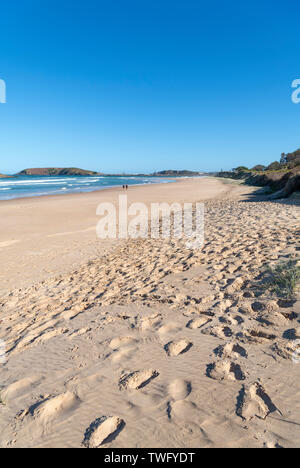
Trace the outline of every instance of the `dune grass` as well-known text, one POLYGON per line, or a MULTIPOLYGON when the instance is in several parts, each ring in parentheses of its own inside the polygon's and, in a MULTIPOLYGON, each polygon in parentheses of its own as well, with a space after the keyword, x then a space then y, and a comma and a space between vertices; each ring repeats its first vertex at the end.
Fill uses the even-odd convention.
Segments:
POLYGON ((272 266, 270 265, 266 267, 266 271, 267 277, 264 287, 265 289, 278 296, 287 299, 291 299, 295 298, 298 287, 300 280, 300 272, 299 259, 294 260, 282 261, 277 264, 278 265, 272 266))

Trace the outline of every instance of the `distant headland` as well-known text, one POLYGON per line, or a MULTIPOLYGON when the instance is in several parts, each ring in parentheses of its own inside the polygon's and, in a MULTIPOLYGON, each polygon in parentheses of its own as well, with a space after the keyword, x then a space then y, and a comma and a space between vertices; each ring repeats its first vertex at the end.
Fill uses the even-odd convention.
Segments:
POLYGON ((198 172, 186 170, 164 170, 162 171, 156 172, 150 175, 153 176, 173 177, 192 176, 197 176, 205 174, 202 172, 198 172))
POLYGON ((124 176, 126 177, 131 176, 172 177, 197 176, 203 175, 203 172, 199 172, 186 170, 165 170, 148 174, 143 173, 139 174, 122 173, 112 174, 106 174, 99 172, 86 170, 78 168, 55 168, 33 168, 25 169, 18 173, 17 176, 71 176, 100 176, 98 175, 109 177, 120 177, 124 176))
POLYGON ((78 168, 31 168, 27 169, 24 169, 16 175, 26 175, 35 176, 33 175, 42 176, 87 176, 104 175, 98 172, 86 170, 78 168))

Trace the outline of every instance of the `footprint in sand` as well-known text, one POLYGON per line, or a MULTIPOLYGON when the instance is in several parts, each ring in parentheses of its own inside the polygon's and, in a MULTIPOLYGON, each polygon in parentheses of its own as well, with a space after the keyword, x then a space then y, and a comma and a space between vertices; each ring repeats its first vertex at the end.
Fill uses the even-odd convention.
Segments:
POLYGON ((282 340, 276 342, 271 346, 271 350, 278 356, 284 359, 291 360, 295 361, 295 358, 298 363, 298 356, 300 355, 299 344, 298 339, 293 342, 287 342, 282 340))
POLYGON ((129 344, 135 343, 136 341, 133 337, 125 336, 121 337, 117 337, 111 340, 109 347, 114 350, 115 350, 123 346, 125 346, 129 344))
POLYGON ((225 326, 211 326, 213 327, 209 327, 201 331, 202 333, 226 340, 228 338, 232 337, 233 333, 231 329, 229 327, 225 326))
POLYGON ((137 343, 137 340, 132 337, 128 336, 125 336, 121 337, 117 337, 111 340, 109 346, 114 352, 111 358, 113 362, 120 362, 122 359, 127 358, 127 359, 135 352, 136 348, 134 345, 137 343))
POLYGON ((208 316, 205 316, 190 320, 187 324, 186 327, 191 329, 195 329, 200 328, 205 325, 212 321, 207 317, 208 316))
POLYGON ((219 318, 219 321, 223 323, 227 323, 227 324, 235 326, 240 325, 244 322, 244 320, 241 316, 237 315, 229 314, 227 314, 219 318))
POLYGON ((45 330, 34 330, 33 332, 29 333, 17 341, 14 346, 13 346, 7 351, 13 354, 14 353, 21 350, 26 349, 30 346, 39 344, 47 341, 57 336, 60 336, 69 332, 69 329, 65 328, 55 328, 55 325, 45 330))
POLYGON ((269 341, 272 341, 276 339, 276 335, 268 333, 267 334, 264 330, 258 329, 250 329, 252 330, 247 330, 246 332, 241 334, 239 338, 242 341, 244 341, 252 343, 265 343, 269 341))
POLYGON ((156 329, 161 325, 162 319, 162 315, 157 313, 143 319, 141 325, 141 330, 144 331, 145 331, 152 328, 152 329, 156 329))
POLYGON ((176 332, 177 330, 178 332, 181 328, 181 326, 179 324, 175 323, 169 323, 162 326, 158 329, 158 334, 161 336, 176 332))
POLYGON ((18 413, 17 419, 22 421, 25 418, 29 416, 39 420, 43 423, 47 423, 56 418, 61 417, 65 417, 68 412, 75 409, 80 403, 80 400, 77 395, 71 392, 67 392, 56 396, 47 398, 18 413))
POLYGON ((112 362, 117 363, 123 360, 125 358, 127 362, 136 352, 136 347, 134 346, 129 346, 131 345, 127 346, 123 346, 112 354, 111 358, 112 362))
POLYGON ((230 361, 226 360, 215 363, 209 364, 206 372, 207 376, 215 380, 221 381, 224 380, 234 381, 239 380, 244 380, 245 376, 239 365, 230 361))
POLYGON ((267 393, 263 387, 259 382, 256 382, 247 387, 243 386, 238 398, 237 407, 237 414, 243 419, 248 421, 257 416, 258 418, 265 419, 269 414, 278 410, 267 393))
POLYGON ((260 312, 266 309, 266 305, 264 303, 256 301, 257 302, 252 303, 251 306, 252 310, 255 312, 260 312))
POLYGON ((97 448, 105 444, 112 442, 124 428, 125 424, 124 420, 116 416, 111 417, 107 416, 102 417, 97 419, 88 427, 84 436, 83 445, 88 448, 97 448))
POLYGON ((283 338, 289 340, 299 340, 300 338, 300 327, 296 327, 298 328, 294 328, 286 330, 285 330, 283 334, 283 338))
POLYGON ((179 400, 184 400, 191 392, 192 386, 191 388, 191 383, 182 379, 177 379, 173 381, 172 381, 169 386, 169 393, 172 399, 176 401, 179 400))
POLYGON ((78 329, 71 333, 68 337, 68 338, 72 339, 77 337, 82 336, 91 331, 92 329, 89 327, 85 327, 87 328, 78 329))
POLYGON ((1 392, 1 398, 6 402, 12 401, 20 396, 23 396, 33 388, 39 384, 43 379, 42 377, 28 377, 17 381, 11 384, 5 388, 1 392))
POLYGON ((218 346, 214 351, 214 352, 218 357, 233 358, 237 358, 242 357, 247 358, 248 356, 247 351, 243 347, 236 343, 229 343, 227 344, 218 346))
POLYGON ((122 375, 119 381, 119 386, 120 390, 133 389, 140 389, 144 387, 148 384, 150 383, 150 381, 157 377, 158 377, 159 373, 155 370, 151 369, 147 369, 149 370, 136 371, 129 374, 122 375))
POLYGON ((172 357, 177 356, 186 352, 194 345, 188 340, 186 339, 180 339, 182 340, 172 341, 170 342, 165 345, 164 348, 168 356, 172 357))

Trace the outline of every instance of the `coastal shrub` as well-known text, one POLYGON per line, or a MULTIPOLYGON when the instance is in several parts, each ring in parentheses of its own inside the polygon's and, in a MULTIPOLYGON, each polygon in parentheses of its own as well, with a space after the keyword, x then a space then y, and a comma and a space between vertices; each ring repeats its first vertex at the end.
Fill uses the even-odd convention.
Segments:
POLYGON ((276 266, 268 266, 266 269, 267 278, 264 287, 266 289, 280 297, 288 299, 294 298, 300 278, 300 271, 299 260, 290 260, 278 263, 276 266))
POLYGON ((300 166, 300 158, 297 158, 293 160, 287 164, 287 167, 290 169, 292 169, 296 167, 300 166))
POLYGON ((257 165, 253 167, 252 170, 253 171, 260 172, 265 170, 266 168, 266 166, 262 165, 257 165))
POLYGON ((240 172, 249 171, 249 169, 245 166, 240 166, 238 167, 233 169, 234 172, 240 172))
POLYGON ((272 163, 267 167, 267 170, 273 170, 271 171, 275 170, 273 171, 280 170, 282 168, 281 164, 277 161, 276 161, 272 163))

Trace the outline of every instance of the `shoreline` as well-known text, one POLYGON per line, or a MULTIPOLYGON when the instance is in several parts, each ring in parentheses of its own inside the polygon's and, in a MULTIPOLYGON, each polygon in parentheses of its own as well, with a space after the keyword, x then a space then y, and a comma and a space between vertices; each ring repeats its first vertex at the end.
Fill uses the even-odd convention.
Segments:
MULTIPOLYGON (((58 197, 60 198, 61 196, 66 197, 75 196, 88 195, 105 191, 109 191, 113 192, 115 190, 121 190, 123 194, 122 185, 115 185, 117 186, 102 187, 104 188, 97 189, 90 191, 83 191, 64 193, 49 194, 35 195, 37 196, 20 197, 4 200, 0 200, 0 204, 3 202, 9 202, 24 201, 28 200, 31 201, 35 199, 44 199, 58 197)), ((134 184, 130 185, 127 189, 138 187, 152 186, 163 185, 171 183, 175 183, 179 180, 172 180, 171 182, 165 183, 154 183, 134 184)))
MULTIPOLYGON (((118 197, 126 192, 119 187, 84 193, 75 193, 62 195, 55 195, 8 200, 0 204, 0 262, 6 266, 5 271, 0 272, 0 291, 6 291, 15 287, 29 285, 34 281, 38 281, 73 269, 87 261, 98 257, 118 244, 119 239, 112 239, 99 240, 96 235, 96 226, 99 220, 96 214, 97 205, 102 202, 112 202, 118 205, 118 197)), ((207 177, 193 179, 181 179, 173 183, 136 185, 127 190, 128 203, 142 202, 148 205, 152 202, 193 202, 209 200, 215 197, 223 198, 232 193, 249 193, 249 188, 240 189, 207 177)))
MULTIPOLYGON (((9 199, 0 199, 0 204, 4 202, 9 202, 19 200, 31 200, 36 198, 57 197, 75 195, 89 194, 97 192, 102 192, 103 190, 107 190, 122 189, 122 185, 116 185, 112 186, 108 186, 88 191, 77 191, 65 193, 45 194, 38 195, 32 196, 32 195, 20 197, 17 197, 9 199)), ((152 182, 137 184, 133 184, 128 186, 128 190, 134 187, 154 186, 161 185, 165 185, 177 182, 184 179, 198 179, 208 177, 206 176, 200 176, 198 177, 188 177, 174 178, 170 178, 168 182, 152 182)))

